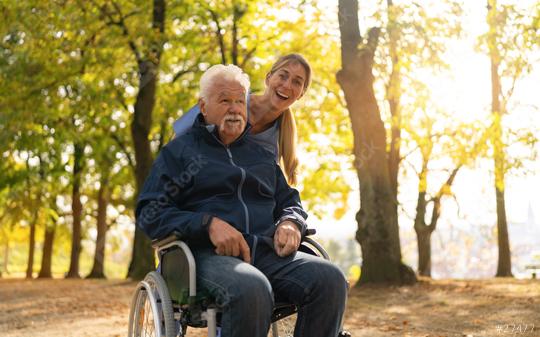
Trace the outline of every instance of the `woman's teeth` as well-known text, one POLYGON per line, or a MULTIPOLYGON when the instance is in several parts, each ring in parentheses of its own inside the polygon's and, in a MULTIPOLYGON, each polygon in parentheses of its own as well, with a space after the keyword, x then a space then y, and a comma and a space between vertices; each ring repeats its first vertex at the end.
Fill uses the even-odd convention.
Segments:
POLYGON ((288 99, 289 97, 289 96, 279 92, 280 91, 276 91, 276 95, 280 98, 284 100, 288 99))

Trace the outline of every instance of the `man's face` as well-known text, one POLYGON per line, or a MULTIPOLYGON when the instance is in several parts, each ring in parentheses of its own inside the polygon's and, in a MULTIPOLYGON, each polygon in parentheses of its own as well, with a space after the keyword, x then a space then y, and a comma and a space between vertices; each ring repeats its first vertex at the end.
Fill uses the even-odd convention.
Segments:
POLYGON ((236 81, 224 80, 218 77, 212 86, 208 97, 199 100, 200 108, 207 124, 215 124, 218 129, 219 138, 223 143, 227 145, 231 143, 239 137, 245 129, 247 120, 246 93, 244 87, 236 81))

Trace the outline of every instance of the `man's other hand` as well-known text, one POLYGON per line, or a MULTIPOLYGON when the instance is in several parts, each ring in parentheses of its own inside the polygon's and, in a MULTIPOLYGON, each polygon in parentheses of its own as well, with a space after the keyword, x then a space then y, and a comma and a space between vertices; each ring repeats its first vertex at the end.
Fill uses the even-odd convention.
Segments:
POLYGON ((229 256, 241 256, 245 262, 250 263, 250 249, 242 234, 231 225, 217 217, 213 217, 208 229, 210 240, 216 248, 215 251, 218 255, 229 256))
POLYGON ((291 221, 285 220, 279 224, 274 235, 274 248, 278 256, 283 257, 287 256, 297 251, 301 241, 301 233, 297 225, 291 221))

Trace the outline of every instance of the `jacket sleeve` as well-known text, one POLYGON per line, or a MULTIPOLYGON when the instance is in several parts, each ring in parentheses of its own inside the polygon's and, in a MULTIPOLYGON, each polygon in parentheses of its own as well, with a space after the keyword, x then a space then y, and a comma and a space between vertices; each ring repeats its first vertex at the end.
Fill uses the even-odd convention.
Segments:
POLYGON ((279 165, 275 164, 276 168, 276 191, 275 195, 276 207, 274 211, 274 218, 276 221, 276 225, 286 220, 294 222, 300 230, 303 237, 307 228, 307 222, 306 224, 307 215, 302 206, 299 194, 299 192, 288 184, 279 165))
POLYGON ((173 129, 175 133, 175 137, 178 137, 186 133, 192 127, 195 120, 200 112, 200 108, 197 104, 192 107, 178 119, 173 123, 173 129))
POLYGON ((136 223, 138 227, 152 239, 162 238, 170 234, 174 231, 178 231, 186 241, 208 238, 208 233, 207 228, 203 227, 204 220, 208 215, 203 213, 187 211, 182 209, 175 200, 180 199, 184 192, 184 186, 182 182, 174 178, 180 176, 184 170, 183 164, 180 159, 174 158, 170 151, 169 147, 164 147, 153 165, 150 173, 139 196, 136 209, 136 223))

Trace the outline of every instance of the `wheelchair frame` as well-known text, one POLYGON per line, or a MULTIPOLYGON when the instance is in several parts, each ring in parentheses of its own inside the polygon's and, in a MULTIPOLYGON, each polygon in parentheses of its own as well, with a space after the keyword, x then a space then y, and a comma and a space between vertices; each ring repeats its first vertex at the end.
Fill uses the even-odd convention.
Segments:
MULTIPOLYGON (((149 336, 162 337, 180 337, 185 336, 188 327, 208 327, 208 337, 216 337, 218 308, 212 303, 204 303, 197 297, 196 266, 194 257, 188 245, 182 241, 179 233, 175 232, 166 238, 152 241, 152 246, 155 250, 158 257, 159 263, 157 270, 148 273, 144 280, 139 283, 134 293, 130 310, 128 337, 138 337, 147 336, 147 330, 155 332, 149 336), (167 285, 166 278, 162 275, 163 271, 165 253, 169 252, 173 249, 179 249, 188 266, 188 275, 182 275, 178 287, 185 292, 184 286, 188 288, 188 300, 172 301, 170 294, 171 287, 167 285), (146 315, 151 313, 152 319, 146 315)), ((283 319, 297 312, 295 304, 277 303, 274 307, 271 329, 273 337, 287 337, 279 334, 278 321, 283 319)), ((329 256, 321 245, 307 236, 315 234, 315 229, 308 229, 306 235, 302 241, 299 250, 329 260, 329 256)), ((179 297, 177 290, 172 288, 175 298, 179 297)))

